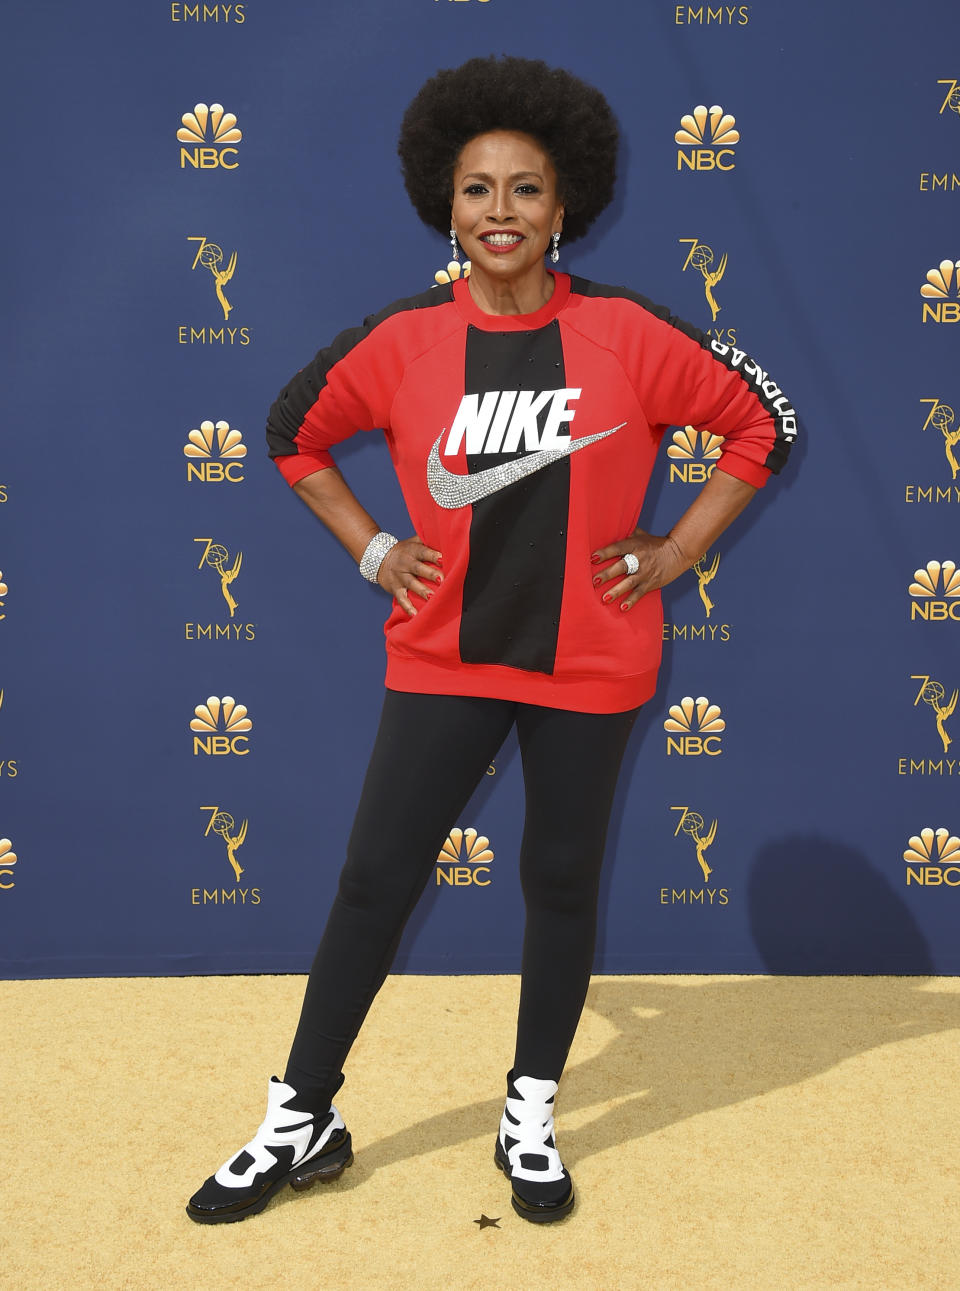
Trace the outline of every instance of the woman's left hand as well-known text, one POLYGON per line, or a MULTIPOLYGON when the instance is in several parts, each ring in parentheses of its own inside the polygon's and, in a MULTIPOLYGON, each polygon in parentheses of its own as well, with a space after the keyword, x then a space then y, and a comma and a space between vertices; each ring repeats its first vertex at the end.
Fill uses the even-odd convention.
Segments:
POLYGON ((610 561, 614 562, 594 575, 593 582, 604 602, 609 603, 620 600, 620 609, 627 612, 645 593, 666 586, 691 566, 671 536, 660 537, 637 528, 631 536, 594 552, 591 559, 594 564, 610 561), (637 572, 629 575, 623 556, 633 554, 639 563, 637 572))

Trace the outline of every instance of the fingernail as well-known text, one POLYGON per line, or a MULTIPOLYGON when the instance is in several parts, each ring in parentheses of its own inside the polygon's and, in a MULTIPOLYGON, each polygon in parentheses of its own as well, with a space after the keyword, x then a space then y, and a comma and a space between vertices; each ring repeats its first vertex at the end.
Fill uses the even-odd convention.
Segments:
POLYGON ((602 598, 603 603, 609 603, 612 599, 612 593, 606 593, 602 598))
POLYGON ((630 603, 625 603, 620 606, 622 611, 627 612, 631 607, 630 603))
POLYGON ((602 580, 600 576, 598 576, 593 579, 593 584, 596 588, 601 585, 602 580))
POLYGON ((594 553, 591 557, 591 563, 597 564, 601 562, 601 558, 598 554, 594 553))
POLYGON ((438 555, 436 558, 436 563, 442 563, 442 555, 438 555))

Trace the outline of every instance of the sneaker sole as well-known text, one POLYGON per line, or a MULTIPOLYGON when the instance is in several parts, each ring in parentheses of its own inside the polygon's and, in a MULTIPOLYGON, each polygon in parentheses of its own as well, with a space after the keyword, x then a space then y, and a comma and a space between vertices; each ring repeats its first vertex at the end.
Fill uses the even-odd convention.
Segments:
POLYGON ((276 1192, 289 1182, 292 1189, 298 1192, 307 1191, 319 1182, 333 1182, 355 1161, 349 1135, 339 1150, 340 1156, 332 1160, 321 1157, 314 1162, 303 1163, 275 1181, 263 1194, 243 1207, 228 1211, 207 1211, 193 1208, 188 1204, 185 1211, 193 1221, 199 1223, 223 1223, 238 1222, 262 1211, 276 1192))
MULTIPOLYGON (((511 1202, 514 1210, 521 1218, 534 1223, 549 1223, 563 1220, 572 1210, 575 1203, 575 1193, 572 1184, 568 1198, 559 1204, 547 1207, 532 1205, 519 1198, 513 1186, 511 1192, 511 1202)), ((509 1163, 502 1158, 500 1144, 498 1138, 493 1159, 497 1167, 512 1183, 512 1178, 509 1163)))

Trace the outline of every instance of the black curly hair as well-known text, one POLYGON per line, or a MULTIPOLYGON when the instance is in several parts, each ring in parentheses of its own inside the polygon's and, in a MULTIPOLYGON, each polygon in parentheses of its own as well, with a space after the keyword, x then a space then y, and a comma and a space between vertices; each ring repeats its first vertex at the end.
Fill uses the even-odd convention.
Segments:
POLYGON ((495 130, 518 131, 532 136, 548 154, 556 170, 559 195, 565 206, 563 229, 565 243, 579 239, 613 198, 619 128, 604 95, 568 71, 516 56, 472 58, 457 68, 441 70, 423 85, 404 113, 398 145, 405 186, 418 215, 429 226, 446 235, 449 229, 454 167, 465 145, 478 135, 495 130))

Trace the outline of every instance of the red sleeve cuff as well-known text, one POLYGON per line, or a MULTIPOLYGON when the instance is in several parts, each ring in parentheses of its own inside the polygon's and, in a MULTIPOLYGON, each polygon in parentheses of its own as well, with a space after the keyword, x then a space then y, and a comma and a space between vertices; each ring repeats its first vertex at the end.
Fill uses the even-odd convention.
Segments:
POLYGON ((728 450, 723 452, 717 464, 717 469, 757 488, 761 488, 765 485, 771 474, 769 469, 747 458, 728 450))
POLYGON ((321 470, 327 469, 336 465, 332 456, 329 452, 320 452, 313 454, 299 454, 279 456, 274 459, 276 465, 289 485, 292 486, 304 478, 321 470))

